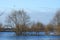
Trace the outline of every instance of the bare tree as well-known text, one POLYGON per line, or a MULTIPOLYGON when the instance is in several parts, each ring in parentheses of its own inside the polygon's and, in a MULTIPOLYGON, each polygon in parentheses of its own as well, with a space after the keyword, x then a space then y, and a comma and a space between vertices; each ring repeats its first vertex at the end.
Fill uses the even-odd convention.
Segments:
MULTIPOLYGON (((2 23, 0 23, 0 31, 4 30, 2 28, 2 23)), ((3 12, 1 12, 0 15, 1 16, 5 13, 3 12)))
POLYGON ((0 31, 4 30, 2 28, 2 24, 0 22, 0 31))
POLYGON ((58 10, 55 15, 51 23, 55 25, 55 26, 60 25, 60 10, 58 10))
POLYGON ((54 29, 57 34, 60 34, 59 30, 60 32, 59 28, 60 30, 60 10, 58 10, 55 15, 51 23, 52 23, 53 26, 54 24, 54 29))
POLYGON ((26 27, 29 23, 29 17, 24 10, 20 11, 22 10, 15 10, 17 11, 13 11, 11 14, 11 15, 8 16, 8 22, 10 23, 14 23, 12 24, 16 26, 16 33, 22 32, 24 30, 23 27, 26 27))

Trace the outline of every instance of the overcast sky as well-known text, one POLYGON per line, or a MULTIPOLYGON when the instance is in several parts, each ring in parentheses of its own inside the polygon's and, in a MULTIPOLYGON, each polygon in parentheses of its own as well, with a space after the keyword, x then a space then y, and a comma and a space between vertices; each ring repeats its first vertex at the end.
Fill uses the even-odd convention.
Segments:
MULTIPOLYGON (((26 10, 29 14, 31 18, 32 21, 37 21, 35 22, 39 21, 45 24, 49 23, 49 22, 52 18, 54 15, 56 11, 56 10, 60 8, 60 0, 0 0, 0 12, 5 11, 16 9, 22 9, 26 10)), ((0 18, 3 23, 4 18, 6 14, 6 13, 0 17, 0 18)))

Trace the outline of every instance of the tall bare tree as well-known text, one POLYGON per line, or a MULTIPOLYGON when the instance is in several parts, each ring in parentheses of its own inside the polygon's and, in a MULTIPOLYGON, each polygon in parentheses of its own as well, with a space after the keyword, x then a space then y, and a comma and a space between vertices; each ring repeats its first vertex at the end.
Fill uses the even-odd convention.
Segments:
POLYGON ((13 11, 11 14, 11 15, 8 16, 8 22, 10 23, 14 23, 12 24, 16 26, 16 32, 18 33, 23 31, 24 29, 22 28, 26 28, 26 27, 29 23, 29 17, 25 11, 23 10, 15 10, 17 11, 13 11))
POLYGON ((53 23, 55 25, 60 25, 60 10, 58 10, 55 15, 51 23, 53 23))
POLYGON ((54 24, 54 29, 57 34, 60 34, 59 30, 60 32, 59 28, 60 30, 60 10, 58 10, 55 15, 51 23, 52 23, 53 26, 54 24))

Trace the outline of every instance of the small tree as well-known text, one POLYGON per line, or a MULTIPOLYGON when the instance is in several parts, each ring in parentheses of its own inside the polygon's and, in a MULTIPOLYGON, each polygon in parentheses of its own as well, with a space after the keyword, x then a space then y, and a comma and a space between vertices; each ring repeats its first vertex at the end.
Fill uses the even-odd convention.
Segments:
POLYGON ((49 24, 45 27, 45 32, 48 36, 49 33, 54 31, 54 29, 53 25, 49 24))
POLYGON ((42 23, 38 22, 36 23, 34 23, 31 28, 32 31, 37 33, 35 34, 38 35, 40 31, 41 33, 44 29, 44 25, 42 23))
POLYGON ((42 23, 38 22, 37 21, 36 28, 37 26, 37 31, 43 31, 44 29, 44 25, 42 23))
POLYGON ((60 35, 60 25, 58 25, 55 27, 56 35, 60 35))

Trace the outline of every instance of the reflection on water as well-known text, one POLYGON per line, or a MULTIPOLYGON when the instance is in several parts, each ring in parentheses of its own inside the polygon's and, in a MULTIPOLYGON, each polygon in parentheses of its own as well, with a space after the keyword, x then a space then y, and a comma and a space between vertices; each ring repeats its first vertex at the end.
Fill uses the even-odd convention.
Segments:
POLYGON ((15 36, 15 33, 13 32, 0 32, 0 40, 60 40, 60 36, 15 36))

